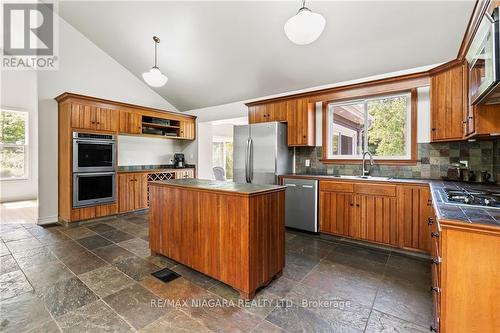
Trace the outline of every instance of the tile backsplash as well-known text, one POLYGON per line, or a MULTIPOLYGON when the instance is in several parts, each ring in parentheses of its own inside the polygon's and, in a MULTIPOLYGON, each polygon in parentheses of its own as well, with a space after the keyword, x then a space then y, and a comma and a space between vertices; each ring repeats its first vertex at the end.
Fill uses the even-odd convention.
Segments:
MULTIPOLYGON (((500 139, 493 140, 484 140, 472 142, 423 143, 418 143, 417 164, 412 166, 376 165, 372 166, 370 175, 375 176, 386 176, 402 178, 414 178, 439 179, 443 176, 446 176, 449 165, 464 160, 468 161, 470 169, 477 173, 481 171, 487 171, 492 175, 492 179, 500 180, 500 139)), ((295 149, 296 159, 296 173, 303 173, 311 172, 318 173, 350 175, 361 175, 361 164, 325 164, 321 163, 322 155, 322 147, 299 147, 295 149), (310 167, 305 167, 305 160, 310 159, 310 167)))

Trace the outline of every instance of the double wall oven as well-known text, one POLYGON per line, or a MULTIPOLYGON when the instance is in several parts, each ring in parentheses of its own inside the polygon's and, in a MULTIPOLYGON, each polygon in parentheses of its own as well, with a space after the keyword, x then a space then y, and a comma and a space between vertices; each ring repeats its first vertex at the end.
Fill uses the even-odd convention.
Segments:
POLYGON ((116 200, 116 135, 73 132, 73 207, 80 207, 97 205, 111 203, 116 200))

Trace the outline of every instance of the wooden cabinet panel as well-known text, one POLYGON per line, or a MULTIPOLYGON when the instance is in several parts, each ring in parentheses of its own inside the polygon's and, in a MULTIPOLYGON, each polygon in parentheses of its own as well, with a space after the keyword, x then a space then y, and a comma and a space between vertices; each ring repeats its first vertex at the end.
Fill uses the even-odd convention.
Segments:
POLYGON ((95 130, 96 126, 96 118, 95 107, 88 105, 72 103, 71 106, 71 127, 78 129, 84 129, 95 130))
POLYGON ((319 221, 319 228, 320 232, 339 235, 349 235, 349 230, 352 219, 354 202, 353 195, 350 193, 343 193, 324 191, 320 191, 319 221))
POLYGON ((443 72, 438 73, 431 78, 431 135, 432 141, 459 140, 463 139, 464 135, 464 125, 468 112, 468 92, 466 78, 466 74, 467 70, 465 65, 460 65, 443 72))
POLYGON ((397 246, 397 217, 396 198, 392 197, 371 195, 356 195, 355 200, 355 210, 353 222, 352 221, 349 236, 356 238, 366 240, 397 246))
POLYGON ((180 124, 180 137, 182 138, 194 140, 195 138, 195 122, 193 121, 181 121, 180 124))
POLYGON ((268 121, 267 116, 267 108, 265 104, 264 105, 260 105, 251 107, 249 109, 249 122, 250 124, 255 123, 267 122, 268 121))
POLYGON ((137 134, 142 134, 142 114, 138 113, 123 111, 119 111, 119 133, 137 134))
POLYGON ((134 210, 135 208, 135 174, 133 173, 118 173, 118 210, 120 213, 134 210))
POLYGON ((288 146, 315 146, 315 103, 308 103, 307 99, 298 99, 287 101, 286 108, 288 127, 288 146))
POLYGON ((97 107, 95 111, 96 113, 95 120, 96 118, 96 130, 105 131, 111 131, 116 132, 118 129, 118 111, 110 109, 102 108, 97 107))
POLYGON ((135 210, 148 208, 148 175, 145 173, 138 173, 135 175, 134 188, 135 193, 134 198, 134 208, 135 210))
POLYGON ((352 183, 340 181, 320 181, 320 190, 323 191, 345 192, 347 192, 351 193, 354 192, 354 184, 352 183))
POLYGON ((494 104, 492 105, 480 105, 473 107, 474 111, 475 127, 475 135, 481 135, 500 134, 500 104, 494 104))
POLYGON ((396 196, 396 185, 369 184, 367 183, 361 184, 358 183, 354 185, 354 191, 359 194, 375 195, 390 196, 396 196))
POLYGON ((428 228, 428 221, 433 215, 433 211, 430 192, 428 186, 405 186, 398 186, 398 221, 399 239, 398 243, 400 247, 415 249, 427 252, 431 252, 431 240, 428 228))

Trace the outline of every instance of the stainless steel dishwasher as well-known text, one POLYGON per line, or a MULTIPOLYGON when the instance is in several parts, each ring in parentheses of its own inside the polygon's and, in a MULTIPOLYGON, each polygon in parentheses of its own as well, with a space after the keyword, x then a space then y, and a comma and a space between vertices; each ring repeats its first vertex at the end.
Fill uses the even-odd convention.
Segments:
POLYGON ((291 178, 283 178, 283 184, 287 186, 285 200, 285 205, 286 209, 285 216, 285 226, 293 228, 313 232, 318 232, 318 207, 317 203, 318 197, 318 181, 314 180, 291 178))

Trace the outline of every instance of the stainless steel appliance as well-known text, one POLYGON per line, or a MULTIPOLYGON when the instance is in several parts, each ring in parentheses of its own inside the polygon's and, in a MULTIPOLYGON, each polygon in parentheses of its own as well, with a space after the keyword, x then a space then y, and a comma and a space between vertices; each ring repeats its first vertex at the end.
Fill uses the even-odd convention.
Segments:
POLYGON ((472 42, 466 57, 469 65, 469 90, 470 100, 472 104, 484 103, 487 104, 493 104, 500 103, 500 35, 499 8, 496 8, 491 16, 486 12, 472 42))
POLYGON ((233 146, 233 178, 235 182, 242 183, 271 184, 277 184, 278 179, 278 175, 292 172, 293 164, 293 150, 288 148, 287 143, 287 125, 277 122, 268 122, 234 127, 233 146))
POLYGON ((175 153, 174 156, 174 168, 184 168, 185 166, 185 157, 183 153, 175 153))
POLYGON ((73 207, 89 206, 110 203, 116 200, 115 186, 116 180, 116 173, 114 172, 103 172, 81 173, 73 173, 73 207))
POLYGON ((116 136, 108 134, 100 134, 77 132, 73 132, 73 182, 72 186, 73 190, 73 207, 91 206, 110 203, 116 201, 116 136))
POLYGON ((283 184, 287 187, 285 197, 285 225, 289 227, 312 232, 318 232, 318 180, 283 178, 283 184))
POLYGON ((86 133, 78 132, 73 132, 73 172, 93 172, 114 171, 116 167, 116 135, 86 133))
POLYGON ((446 188, 440 189, 439 193, 441 198, 444 202, 448 204, 461 205, 465 205, 475 207, 483 207, 500 208, 500 191, 495 189, 478 189, 471 187, 459 187, 455 188, 446 188))

